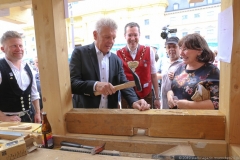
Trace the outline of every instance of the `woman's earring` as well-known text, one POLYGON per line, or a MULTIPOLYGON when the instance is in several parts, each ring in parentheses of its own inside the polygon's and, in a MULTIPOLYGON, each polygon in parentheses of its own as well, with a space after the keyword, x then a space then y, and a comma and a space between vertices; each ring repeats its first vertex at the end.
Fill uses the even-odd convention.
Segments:
POLYGON ((201 54, 197 56, 197 59, 201 61, 203 61, 203 59, 205 58, 201 57, 201 54))

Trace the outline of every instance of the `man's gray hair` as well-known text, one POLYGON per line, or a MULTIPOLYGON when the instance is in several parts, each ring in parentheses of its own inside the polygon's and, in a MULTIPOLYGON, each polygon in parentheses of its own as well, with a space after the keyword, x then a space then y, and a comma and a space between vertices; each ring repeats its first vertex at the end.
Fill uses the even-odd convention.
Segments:
POLYGON ((95 30, 99 33, 100 33, 102 28, 105 27, 110 27, 112 29, 117 30, 118 27, 116 23, 113 19, 107 18, 101 18, 101 19, 97 21, 95 30))
POLYGON ((22 35, 19 33, 15 31, 8 31, 4 33, 1 38, 1 43, 3 46, 3 43, 7 41, 9 39, 13 38, 17 38, 22 39, 22 35))

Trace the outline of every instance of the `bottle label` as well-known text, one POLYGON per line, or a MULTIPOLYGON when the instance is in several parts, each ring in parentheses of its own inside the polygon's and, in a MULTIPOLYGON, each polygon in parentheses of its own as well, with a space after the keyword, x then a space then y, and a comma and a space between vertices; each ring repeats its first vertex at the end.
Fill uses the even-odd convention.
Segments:
POLYGON ((44 148, 49 148, 53 146, 53 138, 52 133, 46 133, 48 134, 43 133, 42 135, 43 145, 46 147, 44 148))

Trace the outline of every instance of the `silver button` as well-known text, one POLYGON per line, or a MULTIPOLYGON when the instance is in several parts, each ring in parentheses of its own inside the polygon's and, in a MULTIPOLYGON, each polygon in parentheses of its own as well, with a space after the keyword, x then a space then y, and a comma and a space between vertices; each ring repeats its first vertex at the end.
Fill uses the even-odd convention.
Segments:
POLYGON ((31 103, 32 102, 29 102, 29 106, 31 103))
POLYGON ((30 95, 27 96, 30 97, 30 95))
POLYGON ((25 108, 22 108, 23 111, 25 111, 25 108))
POLYGON ((25 101, 21 101, 22 105, 24 102, 25 101))
POLYGON ((29 110, 31 107, 31 105, 29 105, 29 110))
POLYGON ((24 105, 21 106, 24 108, 24 105))
POLYGON ((29 102, 31 100, 29 97, 29 102))
POLYGON ((23 97, 20 97, 21 100, 23 100, 23 97))

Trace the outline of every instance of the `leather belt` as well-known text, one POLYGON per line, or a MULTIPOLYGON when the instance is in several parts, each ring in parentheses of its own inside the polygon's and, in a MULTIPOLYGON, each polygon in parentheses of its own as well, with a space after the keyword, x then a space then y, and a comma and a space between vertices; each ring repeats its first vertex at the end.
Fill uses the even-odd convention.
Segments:
POLYGON ((28 110, 26 111, 22 112, 24 111, 18 112, 11 112, 13 113, 9 112, 8 112, 3 113, 7 116, 17 116, 21 117, 25 115, 26 114, 28 113, 25 113, 29 111, 28 110))

